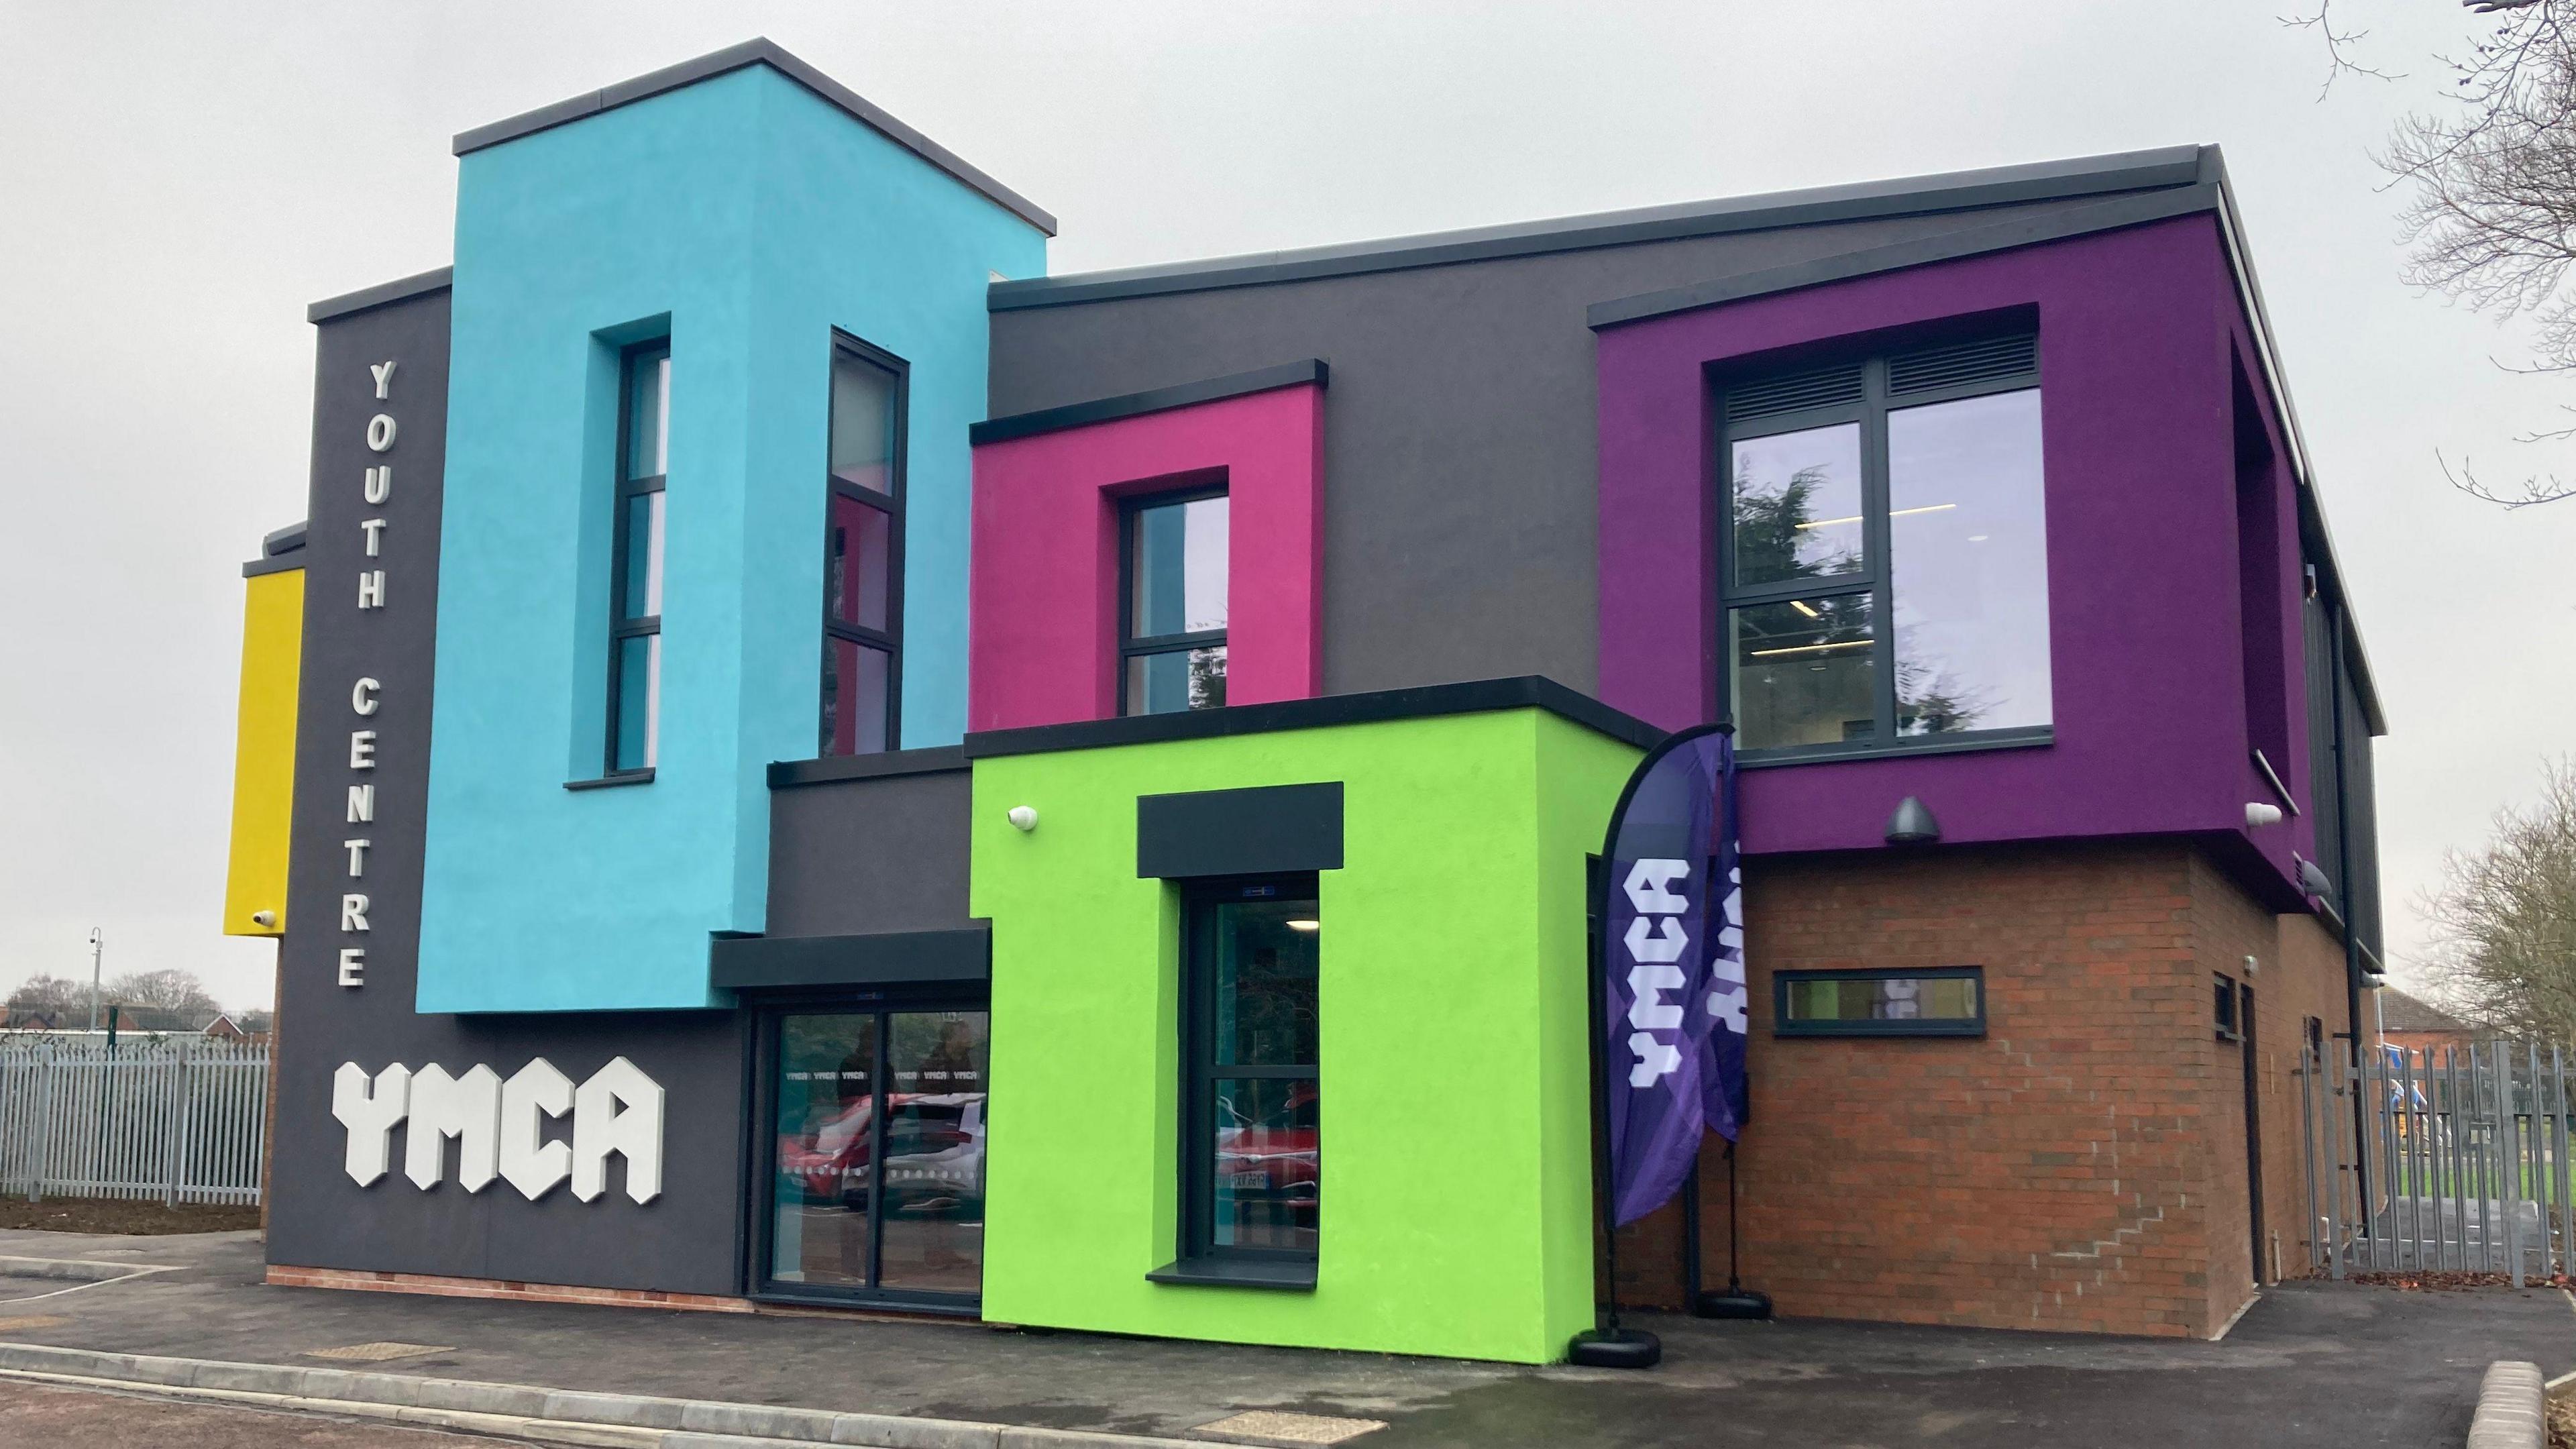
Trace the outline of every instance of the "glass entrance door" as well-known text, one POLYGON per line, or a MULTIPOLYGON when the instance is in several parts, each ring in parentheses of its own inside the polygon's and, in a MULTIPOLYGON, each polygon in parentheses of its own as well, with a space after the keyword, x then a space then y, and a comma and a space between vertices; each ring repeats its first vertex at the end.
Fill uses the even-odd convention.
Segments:
POLYGON ((760 1286, 766 1293, 948 1307, 971 1305, 980 1288, 987 1092, 988 1016, 983 1010, 797 1010, 772 1017, 769 1059, 773 1065, 768 1219, 760 1286))

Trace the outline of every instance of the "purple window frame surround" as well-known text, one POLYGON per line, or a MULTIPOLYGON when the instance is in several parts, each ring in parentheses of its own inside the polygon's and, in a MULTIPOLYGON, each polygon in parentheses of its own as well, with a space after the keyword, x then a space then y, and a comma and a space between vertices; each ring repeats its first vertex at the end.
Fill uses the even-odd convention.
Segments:
MULTIPOLYGON (((2259 378, 2260 361, 2215 217, 2202 213, 1601 326, 1596 333, 1599 390, 1601 699, 1668 729, 1700 722, 1715 710, 1724 661, 1716 572, 1724 499, 1717 485, 1718 418, 1711 373, 1788 350, 1904 339, 1907 331, 2000 312, 2037 313, 2039 342, 2054 739, 2045 745, 1866 756, 1747 769, 1741 780, 1746 853, 1883 848, 1887 816, 1907 794, 1923 799, 1952 843, 2167 834, 2231 834, 2250 845, 2285 884, 2295 880, 2293 853, 2314 858, 2312 813, 2249 830, 2244 805, 2277 799, 2250 759, 2245 662, 2285 676, 2277 708, 2303 700, 2296 505, 2278 420, 2259 400, 2271 454, 2279 628, 2247 641, 2241 605, 2231 367, 2259 378)), ((2303 711, 2285 723, 2292 759, 2271 761, 2303 810, 2310 799, 2303 711)))

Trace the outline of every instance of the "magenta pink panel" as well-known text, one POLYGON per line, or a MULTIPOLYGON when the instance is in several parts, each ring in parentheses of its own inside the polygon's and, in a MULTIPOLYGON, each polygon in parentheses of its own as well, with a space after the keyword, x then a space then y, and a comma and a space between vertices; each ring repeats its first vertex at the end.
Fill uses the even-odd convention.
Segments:
POLYGON ((1227 703, 1244 704, 1314 697, 1321 689, 1322 388, 1310 383, 980 446, 975 449, 970 628, 969 731, 979 731, 1107 718, 1117 714, 1118 512, 1122 498, 1223 481, 1230 491, 1227 703))

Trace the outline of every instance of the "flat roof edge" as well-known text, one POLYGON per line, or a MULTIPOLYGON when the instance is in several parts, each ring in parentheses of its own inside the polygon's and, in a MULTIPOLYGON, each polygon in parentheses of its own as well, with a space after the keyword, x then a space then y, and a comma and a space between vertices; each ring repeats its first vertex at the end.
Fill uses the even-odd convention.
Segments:
POLYGON ((1529 708, 1538 709, 1643 750, 1663 740, 1664 730, 1544 676, 1529 675, 1148 715, 967 733, 962 746, 968 760, 1336 727, 1529 708))
POLYGON ((462 156, 754 65, 766 65, 963 183, 1052 238, 1059 226, 1053 215, 805 61, 764 37, 758 37, 607 87, 460 132, 453 139, 453 155, 462 156))
POLYGON ((371 286, 311 303, 307 309, 307 323, 315 324, 450 288, 454 269, 450 266, 371 286))
POLYGON ((969 424, 969 445, 982 446, 1094 424, 1301 385, 1328 386, 1330 366, 1321 358, 1310 358, 1256 370, 1004 416, 969 424))
POLYGON ((1968 227, 1926 237, 1594 304, 1587 311, 1588 324, 1596 330, 1807 287, 2082 237, 2219 209, 2216 186, 2196 184, 2115 198, 2077 208, 1968 227))
POLYGON ((988 288, 988 310, 1001 311, 1349 275, 1686 238, 2188 186, 2203 179, 2203 146, 2178 146, 1930 176, 1865 182, 1370 241, 1089 273, 998 282, 988 288))

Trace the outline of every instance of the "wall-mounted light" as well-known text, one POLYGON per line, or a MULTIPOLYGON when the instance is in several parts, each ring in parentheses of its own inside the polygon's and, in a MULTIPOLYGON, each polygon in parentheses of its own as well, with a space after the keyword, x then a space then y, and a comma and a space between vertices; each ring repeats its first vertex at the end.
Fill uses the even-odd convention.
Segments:
POLYGON ((2267 802, 2253 801, 2245 804, 2245 824, 2250 829, 2277 824, 2284 818, 2282 809, 2278 806, 2267 802))
POLYGON ((1320 920, 1308 918, 1306 919, 1290 919, 1285 923, 1289 929, 1303 933, 1314 933, 1320 931, 1320 920))
POLYGON ((1007 818, 1010 824, 1024 833, 1034 831, 1038 822, 1038 813, 1033 807, 1022 805, 1013 807, 1007 813, 1007 818))
POLYGON ((1908 795, 1900 802, 1888 820, 1884 838, 1891 844, 1916 844, 1937 842, 1941 837, 1940 827, 1932 813, 1918 797, 1908 795))

